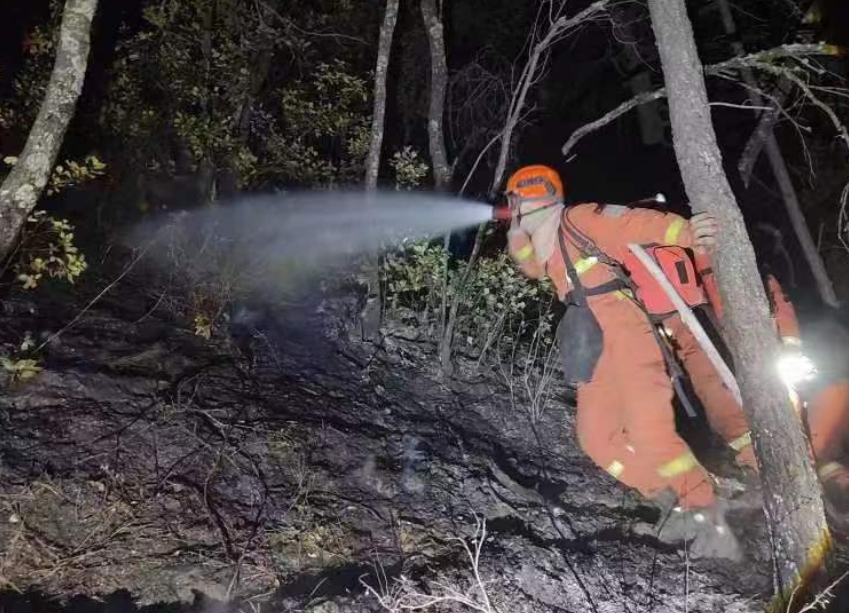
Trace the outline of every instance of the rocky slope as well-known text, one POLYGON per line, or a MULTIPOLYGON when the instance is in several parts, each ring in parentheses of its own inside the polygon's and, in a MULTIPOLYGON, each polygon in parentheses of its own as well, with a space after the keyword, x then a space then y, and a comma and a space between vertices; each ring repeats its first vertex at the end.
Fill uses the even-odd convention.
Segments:
MULTIPOLYGON (((190 325, 176 317, 143 275, 131 273, 88 310, 83 308, 105 285, 95 274, 76 291, 10 292, 0 311, 0 338, 4 356, 16 355, 28 331, 37 342, 75 321, 41 351, 41 372, 31 381, 6 381, 0 403, 0 579, 4 611, 377 611, 382 609, 365 584, 381 593, 396 590, 402 576, 410 587, 441 593, 454 588, 477 603, 483 600, 461 538, 474 536, 479 520, 486 519, 487 537, 481 548, 479 574, 494 610, 504 613, 675 611, 727 612, 756 610, 770 588, 769 565, 755 543, 740 564, 687 559, 685 552, 635 532, 634 527, 656 520, 656 512, 619 487, 584 458, 574 443, 567 391, 555 388, 555 399, 534 427, 518 393, 513 402, 505 378, 496 373, 440 384, 425 344, 391 337, 382 349, 353 341, 347 324, 354 306, 346 300, 323 298, 264 312, 238 311, 229 335, 221 331, 209 341, 194 335, 190 325)), ((441 610, 472 610, 446 602, 441 610)))

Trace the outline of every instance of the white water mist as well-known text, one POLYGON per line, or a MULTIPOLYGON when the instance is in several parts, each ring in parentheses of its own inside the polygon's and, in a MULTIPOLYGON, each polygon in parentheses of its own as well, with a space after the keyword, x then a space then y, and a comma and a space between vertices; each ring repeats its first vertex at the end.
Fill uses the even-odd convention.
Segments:
MULTIPOLYGON (((323 268, 352 262, 361 255, 411 242, 438 237, 449 232, 475 226, 491 218, 491 205, 433 193, 407 192, 321 191, 247 197, 233 202, 173 214, 141 225, 132 235, 132 242, 138 246, 161 242, 148 252, 163 265, 180 257, 191 258, 194 269, 205 275, 216 274, 214 269, 225 266, 235 272, 285 270, 288 278, 318 273, 323 268), (174 230, 179 234, 180 246, 174 244, 174 230)), ((260 283, 269 283, 269 275, 262 273, 260 283)))

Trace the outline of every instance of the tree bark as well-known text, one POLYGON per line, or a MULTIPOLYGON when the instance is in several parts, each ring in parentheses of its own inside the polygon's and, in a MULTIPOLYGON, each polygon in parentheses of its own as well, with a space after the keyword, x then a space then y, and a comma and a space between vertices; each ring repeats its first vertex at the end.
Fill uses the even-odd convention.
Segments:
MULTIPOLYGON (((788 215, 804 256, 811 270, 821 297, 826 304, 835 308, 839 307, 839 302, 834 288, 801 209, 797 194, 778 143, 771 126, 767 126, 764 143, 771 168, 779 187, 788 215)), ((745 67, 741 69, 741 77, 749 87, 749 98, 753 105, 762 106, 764 102, 763 98, 757 91, 757 82, 751 70, 745 67)), ((726 34, 736 35, 737 31, 732 12, 727 0, 718 0, 718 5, 726 34)), ((740 41, 736 41, 731 45, 736 56, 745 56, 745 49, 740 41)))
POLYGON ((726 305, 726 332, 734 360, 763 481, 766 517, 770 528, 776 573, 776 589, 779 596, 786 597, 821 561, 830 543, 819 486, 810 459, 810 452, 800 424, 774 366, 779 350, 766 297, 742 215, 723 169, 721 156, 712 124, 702 69, 684 0, 649 0, 651 18, 661 59, 668 94, 674 146, 688 197, 694 211, 714 213, 721 227, 714 263, 720 292, 726 305))
POLYGON ((384 123, 387 93, 387 75, 395 26, 397 22, 399 6, 399 0, 387 0, 383 24, 380 31, 378 54, 375 72, 373 111, 370 145, 366 163, 365 188, 371 190, 376 189, 384 134, 384 123))
POLYGON ((445 143, 443 122, 445 102, 448 83, 448 73, 441 8, 442 0, 421 0, 421 10, 428 38, 431 64, 430 95, 428 118, 428 130, 429 146, 435 186, 439 192, 448 188, 452 177, 451 166, 448 161, 445 143))
POLYGON ((91 25, 99 0, 66 0, 64 8, 55 62, 47 90, 38 115, 31 129, 26 143, 17 163, 0 187, 0 261, 5 260, 11 253, 28 216, 37 203, 49 180, 84 84, 90 49, 91 25))

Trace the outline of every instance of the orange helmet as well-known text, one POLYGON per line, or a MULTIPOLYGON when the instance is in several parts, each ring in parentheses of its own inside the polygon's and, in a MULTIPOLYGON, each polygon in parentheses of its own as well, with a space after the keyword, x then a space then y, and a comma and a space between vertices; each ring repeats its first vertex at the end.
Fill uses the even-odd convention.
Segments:
POLYGON ((516 171, 509 179, 505 190, 508 196, 515 195, 521 201, 562 200, 564 196, 564 186, 559 174, 552 168, 542 165, 532 165, 523 167, 516 171))

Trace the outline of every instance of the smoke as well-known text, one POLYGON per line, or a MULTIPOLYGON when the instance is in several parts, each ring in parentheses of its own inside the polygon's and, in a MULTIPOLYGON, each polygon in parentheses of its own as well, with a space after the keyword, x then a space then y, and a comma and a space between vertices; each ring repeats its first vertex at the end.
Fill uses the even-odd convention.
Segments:
POLYGON ((451 231, 474 226, 491 218, 492 208, 486 204, 436 194, 401 192, 324 191, 292 193, 251 197, 216 206, 173 214, 141 225, 131 235, 130 241, 135 247, 157 243, 149 252, 154 259, 164 265, 183 259, 197 275, 211 274, 222 267, 246 277, 259 276, 267 284, 269 271, 288 277, 319 273, 326 267, 350 263, 362 255, 404 243, 441 236, 451 231))

